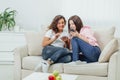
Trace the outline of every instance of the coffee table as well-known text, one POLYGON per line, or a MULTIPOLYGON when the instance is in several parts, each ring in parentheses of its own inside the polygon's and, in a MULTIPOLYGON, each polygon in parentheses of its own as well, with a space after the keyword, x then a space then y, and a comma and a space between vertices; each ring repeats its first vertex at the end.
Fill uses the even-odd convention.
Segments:
MULTIPOLYGON (((31 74, 30 75, 23 79, 21 80, 48 80, 48 76, 52 73, 43 73, 39 72, 35 72, 31 74)), ((59 74, 62 76, 62 80, 77 80, 75 79, 79 76, 76 75, 64 74, 59 74)))

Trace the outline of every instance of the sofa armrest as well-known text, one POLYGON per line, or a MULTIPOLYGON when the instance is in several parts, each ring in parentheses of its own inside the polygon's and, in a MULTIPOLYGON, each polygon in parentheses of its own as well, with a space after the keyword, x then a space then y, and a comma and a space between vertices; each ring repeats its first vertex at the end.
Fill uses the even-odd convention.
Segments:
POLYGON ((15 48, 14 53, 14 77, 15 79, 13 80, 22 80, 21 77, 22 79, 21 75, 22 63, 23 56, 24 57, 28 56, 27 46, 21 46, 23 47, 19 47, 15 48))
POLYGON ((118 48, 120 51, 120 38, 117 38, 118 42, 118 48))
POLYGON ((28 54, 27 45, 23 45, 25 46, 21 46, 14 49, 14 54, 17 58, 18 55, 22 61, 22 58, 28 56, 28 54))
POLYGON ((111 57, 109 62, 108 73, 108 80, 120 80, 120 75, 119 77, 120 71, 120 50, 118 50, 118 51, 114 53, 111 57))

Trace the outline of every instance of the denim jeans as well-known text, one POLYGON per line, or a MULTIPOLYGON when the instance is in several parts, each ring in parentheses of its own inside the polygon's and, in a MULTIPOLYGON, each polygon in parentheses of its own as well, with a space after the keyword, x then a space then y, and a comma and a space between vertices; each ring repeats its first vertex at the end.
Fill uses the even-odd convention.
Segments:
POLYGON ((77 38, 78 37, 73 37, 71 40, 73 54, 72 55, 72 61, 78 61, 76 60, 86 61, 87 63, 92 62, 97 62, 100 54, 101 52, 100 48, 97 46, 93 46, 86 42, 81 39, 77 38), (82 55, 78 54, 81 52, 82 52, 82 55))
POLYGON ((53 46, 49 45, 51 46, 47 46, 43 48, 42 55, 43 59, 46 60, 50 59, 51 60, 55 63, 66 63, 71 61, 71 57, 72 53, 71 53, 65 48, 57 47, 53 46))

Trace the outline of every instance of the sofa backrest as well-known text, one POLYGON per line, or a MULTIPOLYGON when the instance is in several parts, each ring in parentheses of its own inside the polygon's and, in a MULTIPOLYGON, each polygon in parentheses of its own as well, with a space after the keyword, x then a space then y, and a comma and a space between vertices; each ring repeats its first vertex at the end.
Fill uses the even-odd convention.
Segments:
POLYGON ((100 47, 102 52, 101 52, 98 62, 102 63, 107 62, 109 62, 110 57, 118 50, 118 46, 120 45, 118 42, 119 39, 116 39, 114 36, 115 31, 115 27, 110 27, 112 28, 99 28, 101 29, 97 28, 98 29, 94 30, 94 35, 96 38, 100 47))
POLYGON ((102 28, 98 27, 100 28, 93 29, 94 33, 94 37, 95 36, 97 40, 101 50, 103 50, 106 45, 114 38, 115 27, 106 28, 102 28))
POLYGON ((118 48, 120 51, 120 38, 117 38, 118 42, 118 48))
POLYGON ((28 54, 31 56, 37 56, 41 55, 42 51, 42 47, 43 49, 42 45, 42 41, 44 36, 47 29, 45 28, 41 28, 39 32, 26 32, 25 35, 27 43, 28 50, 28 54))
MULTIPOLYGON (((41 55, 42 50, 42 46, 41 45, 44 35, 46 31, 46 28, 42 28, 39 32, 27 32, 25 36, 26 36, 27 43, 28 49, 28 51, 29 55, 33 55, 36 56, 41 55)), ((103 48, 104 48, 107 43, 108 45, 108 42, 112 40, 114 37, 115 27, 110 27, 112 28, 103 28, 105 29, 101 28, 93 29, 94 33, 94 35, 98 41, 98 43, 100 46, 101 50, 103 50, 103 48)))

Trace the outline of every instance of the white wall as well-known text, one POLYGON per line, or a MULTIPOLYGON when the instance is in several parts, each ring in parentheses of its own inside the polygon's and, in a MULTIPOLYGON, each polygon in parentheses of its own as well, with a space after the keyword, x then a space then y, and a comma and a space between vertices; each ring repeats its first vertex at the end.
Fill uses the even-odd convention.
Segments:
POLYGON ((115 34, 117 36, 119 36, 120 34, 120 4, 119 6, 120 0, 63 0, 62 3, 62 15, 63 13, 65 17, 66 16, 67 19, 71 16, 76 14, 77 15, 81 17, 83 21, 84 25, 88 25, 92 27, 95 26, 106 26, 104 27, 116 26, 117 30, 115 34))
POLYGON ((14 73, 13 70, 14 72, 14 65, 12 64, 7 65, 9 64, 5 65, 6 64, 0 64, 0 80, 14 80, 14 75, 13 77, 14 73))
POLYGON ((59 14, 61 10, 60 11, 61 6, 60 8, 62 2, 55 0, 0 0, 0 11, 3 11, 5 8, 10 7, 13 9, 17 10, 18 14, 17 12, 16 19, 17 25, 18 25, 25 28, 26 29, 35 30, 42 25, 45 25, 50 23, 55 15, 59 14))
POLYGON ((2 11, 7 7, 12 7, 10 8, 15 9, 19 12, 18 13, 16 17, 16 21, 19 26, 23 27, 28 30, 37 30, 42 25, 46 25, 50 23, 54 17, 55 15, 60 14, 64 15, 66 18, 67 19, 71 16, 75 14, 80 16, 82 19, 84 24, 87 25, 92 26, 90 27, 97 26, 108 26, 106 27, 112 26, 116 26, 117 30, 115 34, 117 36, 119 36, 120 34, 120 22, 120 4, 119 6, 120 0, 0 0, 0 11, 2 11))

